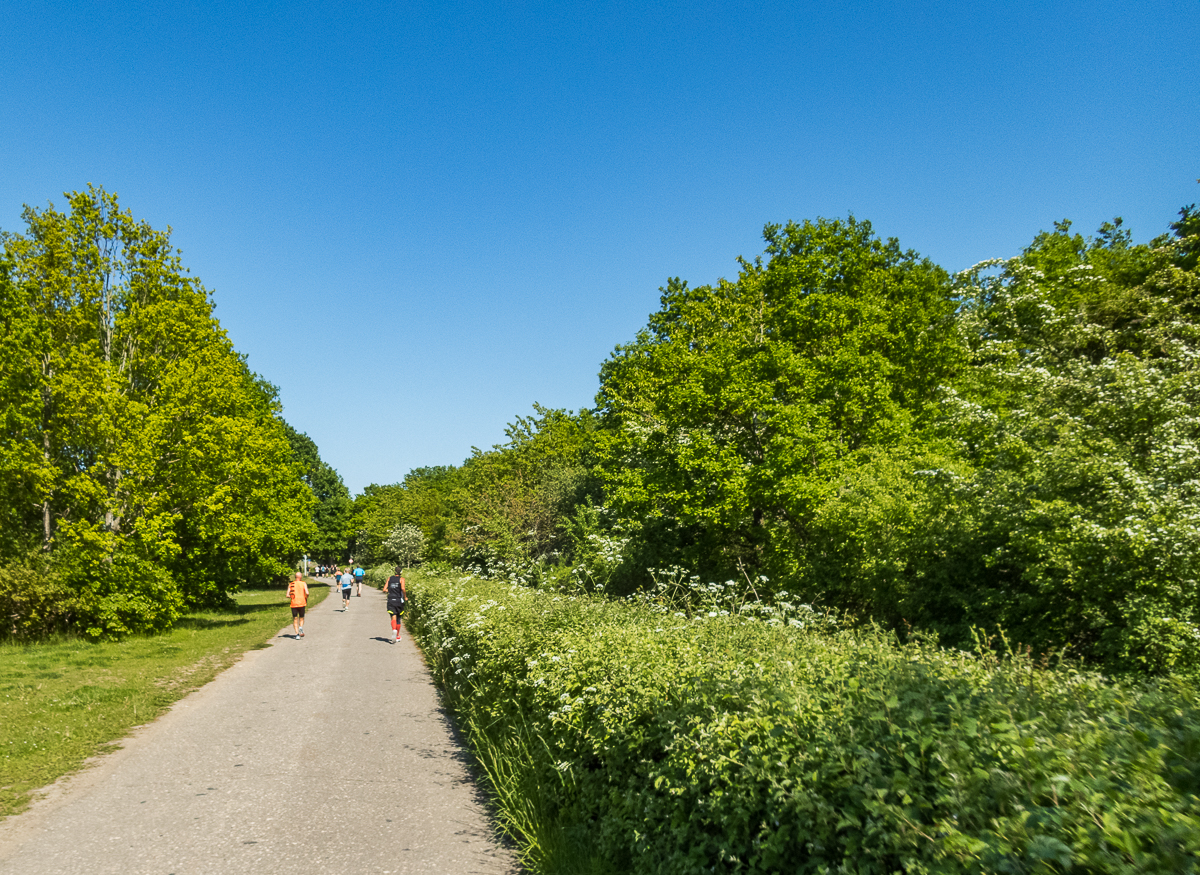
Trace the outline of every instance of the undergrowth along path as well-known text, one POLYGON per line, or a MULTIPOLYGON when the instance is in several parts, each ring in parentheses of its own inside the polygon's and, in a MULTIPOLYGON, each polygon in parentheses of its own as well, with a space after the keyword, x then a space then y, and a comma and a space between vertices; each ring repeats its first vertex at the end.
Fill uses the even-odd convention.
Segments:
POLYGON ((995 650, 985 641, 974 654, 944 647, 915 632, 905 642, 877 627, 847 623, 802 605, 723 602, 610 600, 494 581, 414 574, 409 589, 413 628, 496 790, 498 803, 532 867, 542 873, 805 873, 978 872, 1200 873, 1200 692, 1184 678, 1115 680, 1070 663, 1052 665, 1020 649, 995 650))
POLYGON ((497 873, 516 871, 512 855, 496 839, 485 805, 468 771, 468 760, 442 710, 423 660, 410 639, 390 645, 382 594, 368 587, 342 613, 340 598, 331 598, 309 613, 304 640, 293 640, 289 624, 266 649, 249 652, 243 660, 124 742, 124 747, 64 783, 25 814, 0 822, 0 870, 11 875, 70 873, 250 873, 438 872, 497 873))

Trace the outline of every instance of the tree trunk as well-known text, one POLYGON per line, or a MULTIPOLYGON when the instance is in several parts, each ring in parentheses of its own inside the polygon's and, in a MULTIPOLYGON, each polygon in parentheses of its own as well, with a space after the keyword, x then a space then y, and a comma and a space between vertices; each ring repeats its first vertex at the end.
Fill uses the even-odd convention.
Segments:
MULTIPOLYGON (((48 385, 43 384, 41 391, 43 404, 41 428, 42 435, 43 459, 48 469, 53 467, 51 452, 51 440, 50 436, 52 407, 52 401, 48 385)), ((49 552, 51 547, 52 529, 51 495, 48 491, 42 503, 43 552, 49 552)), ((47 380, 53 377, 53 369, 45 359, 43 365, 43 373, 47 380)))
MULTIPOLYGON (((43 552, 49 552, 51 544, 52 531, 51 522, 52 524, 50 497, 48 494, 44 499, 42 505, 43 543, 42 548, 43 552)), ((49 432, 43 429, 43 444, 44 458, 48 465, 50 460, 50 443, 49 432)))

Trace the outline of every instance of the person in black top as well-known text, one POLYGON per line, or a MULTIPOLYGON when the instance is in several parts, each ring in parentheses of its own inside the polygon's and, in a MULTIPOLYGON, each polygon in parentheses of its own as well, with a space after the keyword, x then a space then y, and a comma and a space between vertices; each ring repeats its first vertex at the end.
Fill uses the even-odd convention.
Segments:
POLYGON ((387 609, 391 622, 393 633, 392 644, 396 643, 400 638, 401 620, 405 607, 406 597, 405 579, 401 576, 402 568, 397 566, 394 574, 388 578, 385 590, 387 602, 387 609))

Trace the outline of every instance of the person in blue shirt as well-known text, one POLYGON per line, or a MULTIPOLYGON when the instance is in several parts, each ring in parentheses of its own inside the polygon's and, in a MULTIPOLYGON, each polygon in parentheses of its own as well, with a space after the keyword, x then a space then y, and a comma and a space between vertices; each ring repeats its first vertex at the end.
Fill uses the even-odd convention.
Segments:
POLYGON ((342 573, 340 579, 340 584, 343 603, 343 612, 348 609, 349 602, 353 580, 351 570, 348 566, 342 573))
POLYGON ((361 597, 361 591, 362 583, 365 572, 361 566, 355 566, 353 573, 354 580, 356 587, 356 597, 361 597))

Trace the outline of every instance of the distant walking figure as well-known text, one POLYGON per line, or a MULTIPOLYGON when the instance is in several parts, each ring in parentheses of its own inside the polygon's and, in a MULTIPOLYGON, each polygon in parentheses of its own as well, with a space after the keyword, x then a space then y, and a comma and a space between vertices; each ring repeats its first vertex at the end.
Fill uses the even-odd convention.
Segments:
POLYGON ((401 621, 406 602, 406 595, 405 580, 401 575, 402 567, 396 566, 394 575, 388 578, 386 586, 387 609, 394 634, 392 641, 393 645, 400 639, 401 621))
POLYGON ((355 591, 356 597, 361 597, 361 592, 362 582, 365 572, 361 566, 356 566, 353 573, 356 586, 355 591))
POLYGON ((294 632, 294 637, 298 639, 304 637, 304 624, 305 610, 309 594, 309 589, 302 576, 301 572, 297 571, 294 580, 289 584, 288 591, 292 613, 294 632))

